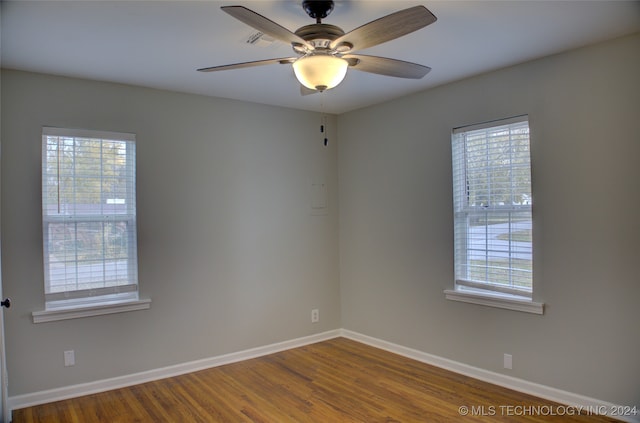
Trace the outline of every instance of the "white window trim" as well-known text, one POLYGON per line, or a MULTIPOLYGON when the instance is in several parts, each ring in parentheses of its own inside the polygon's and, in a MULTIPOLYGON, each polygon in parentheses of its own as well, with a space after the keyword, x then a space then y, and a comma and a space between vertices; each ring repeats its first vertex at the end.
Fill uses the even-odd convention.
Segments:
POLYGON ((542 315, 544 312, 544 303, 537 302, 526 299, 519 299, 513 296, 505 295, 504 296, 491 293, 475 293, 456 290, 444 290, 445 297, 449 300, 475 304, 511 310, 525 312, 542 315))
POLYGON ((123 302, 101 303, 88 306, 68 308, 52 309, 32 312, 33 323, 43 323, 55 321, 97 316, 125 312, 149 309, 151 305, 151 299, 138 300, 123 302))
MULTIPOLYGON (((460 290, 457 281, 454 284, 454 289, 448 289, 444 290, 445 298, 448 300, 468 303, 529 313, 541 315, 544 313, 544 303, 534 301, 532 299, 506 293, 492 292, 484 292, 480 290, 460 290)), ((457 133, 487 128, 498 125, 506 125, 523 121, 528 119, 528 115, 520 115, 488 122, 456 128, 454 128, 453 133, 457 133)))
MULTIPOLYGON (((45 301, 45 310, 32 312, 33 323, 41 323, 87 317, 149 309, 151 305, 151 299, 139 299, 139 288, 137 282, 134 284, 121 286, 102 290, 107 294, 92 298, 90 297, 78 298, 78 301, 70 301, 66 302, 60 301, 60 305, 56 305, 57 301, 45 301)), ((136 142, 135 134, 115 132, 65 128, 49 127, 44 126, 42 135, 57 136, 68 136, 92 138, 114 139, 136 142)), ((46 228, 48 224, 58 222, 61 218, 49 216, 42 220, 46 235, 46 228)), ((126 215, 121 219, 135 225, 136 216, 126 215)), ((87 221, 95 221, 97 217, 91 216, 87 221)), ((133 252, 137 264, 137 250, 133 252)), ((73 299, 73 293, 69 293, 68 297, 73 299)), ((89 290, 93 292, 101 291, 101 290, 89 290)))

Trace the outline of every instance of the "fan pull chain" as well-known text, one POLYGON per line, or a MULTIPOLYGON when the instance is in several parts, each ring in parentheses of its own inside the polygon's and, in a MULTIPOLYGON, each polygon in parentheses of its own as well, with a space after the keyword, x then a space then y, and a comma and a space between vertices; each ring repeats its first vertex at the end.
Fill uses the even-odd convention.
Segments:
POLYGON ((323 115, 321 119, 320 132, 324 135, 323 142, 325 147, 329 146, 328 145, 328 139, 326 131, 327 131, 326 116, 327 115, 323 115))
POLYGON ((327 120, 325 112, 324 103, 324 97, 325 93, 320 91, 321 112, 320 133, 324 135, 323 138, 323 144, 326 148, 328 146, 327 125, 327 120))

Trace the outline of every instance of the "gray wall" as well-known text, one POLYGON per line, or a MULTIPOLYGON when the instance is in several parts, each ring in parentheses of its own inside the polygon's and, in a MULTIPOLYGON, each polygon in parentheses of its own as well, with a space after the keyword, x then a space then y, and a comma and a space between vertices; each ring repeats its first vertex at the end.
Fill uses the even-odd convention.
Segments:
POLYGON ((332 142, 324 148, 319 130, 321 114, 112 84, 10 71, 2 73, 2 254, 4 292, 15 300, 6 317, 6 344, 10 383, 10 396, 118 376, 274 343, 340 327, 340 314, 337 241, 337 152, 334 117, 329 117, 332 142), (43 309, 43 283, 41 205, 41 129, 43 125, 137 133, 138 221, 139 276, 141 297, 153 299, 150 310, 33 325, 30 312, 43 309), (311 215, 311 182, 326 182, 329 188, 328 215, 311 215), (63 367, 63 350, 75 349, 76 366, 63 367), (320 308, 321 323, 311 325, 310 309, 320 308))
POLYGON ((532 62, 447 85, 395 101, 341 115, 338 119, 339 135, 340 266, 342 327, 460 362, 618 404, 640 405, 640 232, 640 34, 532 62), (445 300, 443 290, 453 286, 453 229, 450 135, 454 127, 523 114, 530 114, 534 228, 534 298, 547 304, 542 316, 445 300), (513 371, 502 369, 503 352, 513 354, 513 371))

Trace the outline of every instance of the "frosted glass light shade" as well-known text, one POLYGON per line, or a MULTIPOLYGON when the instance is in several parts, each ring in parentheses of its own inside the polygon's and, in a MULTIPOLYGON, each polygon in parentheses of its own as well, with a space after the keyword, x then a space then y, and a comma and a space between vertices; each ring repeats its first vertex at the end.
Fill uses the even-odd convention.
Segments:
POLYGON ((293 64, 295 74, 300 83, 306 87, 315 90, 322 91, 333 88, 342 82, 346 74, 348 66, 348 62, 344 59, 330 55, 318 54, 314 55, 306 55, 296 60, 293 64))

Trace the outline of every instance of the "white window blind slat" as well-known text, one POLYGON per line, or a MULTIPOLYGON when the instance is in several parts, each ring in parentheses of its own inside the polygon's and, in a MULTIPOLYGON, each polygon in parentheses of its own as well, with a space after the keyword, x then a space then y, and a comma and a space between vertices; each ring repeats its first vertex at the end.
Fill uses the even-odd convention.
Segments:
POLYGON ((122 285, 110 287, 81 290, 74 290, 45 294, 45 299, 48 301, 55 301, 93 297, 98 297, 108 295, 131 292, 136 292, 139 287, 135 284, 128 285, 122 285))
POLYGON ((528 119, 527 115, 519 115, 512 117, 490 121, 458 127, 453 129, 453 134, 464 132, 472 132, 478 130, 507 125, 514 123, 520 123, 528 119))
POLYGON ((129 141, 135 142, 136 138, 135 134, 110 131, 91 130, 76 128, 69 128, 51 127, 45 126, 43 129, 43 136, 57 136, 69 138, 86 138, 114 140, 129 141))

